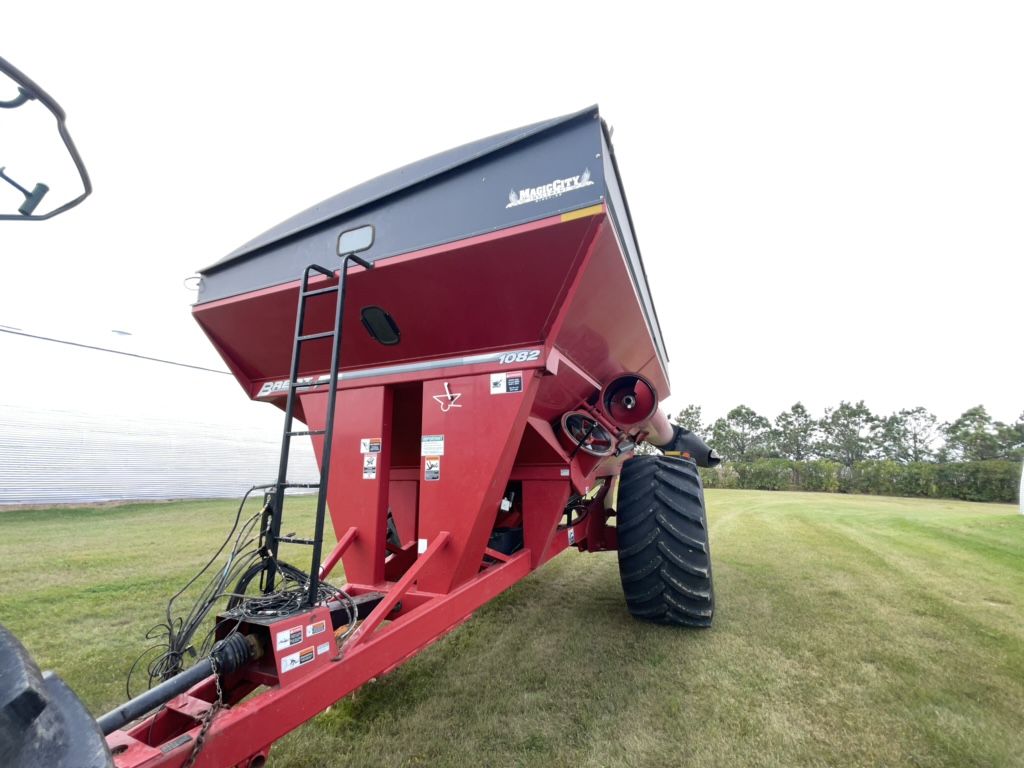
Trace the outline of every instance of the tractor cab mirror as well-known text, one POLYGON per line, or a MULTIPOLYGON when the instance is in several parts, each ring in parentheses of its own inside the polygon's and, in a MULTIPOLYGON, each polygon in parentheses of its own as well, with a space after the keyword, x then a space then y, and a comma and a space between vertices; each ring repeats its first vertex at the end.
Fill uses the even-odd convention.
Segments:
POLYGON ((54 99, 33 81, 4 59, 0 57, 0 131, 5 138, 0 150, 0 220, 41 220, 50 218, 80 204, 93 190, 86 169, 66 127, 64 111, 54 99))
POLYGON ((344 231, 339 235, 338 244, 338 255, 343 257, 347 255, 361 252, 370 248, 374 244, 375 233, 373 225, 365 225, 360 227, 344 231))

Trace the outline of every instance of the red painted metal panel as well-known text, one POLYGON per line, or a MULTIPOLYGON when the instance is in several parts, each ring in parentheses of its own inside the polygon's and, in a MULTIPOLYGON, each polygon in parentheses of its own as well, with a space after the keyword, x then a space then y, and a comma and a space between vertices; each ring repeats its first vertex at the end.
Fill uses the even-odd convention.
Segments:
POLYGON ((526 480, 522 482, 524 510, 523 522, 524 534, 524 547, 531 552, 531 566, 536 569, 545 559, 555 534, 555 529, 561 517, 570 493, 568 479, 561 478, 557 480, 526 480))
POLYGON ((296 684, 313 671, 328 663, 336 654, 330 612, 323 607, 304 614, 290 616, 268 626, 272 657, 281 686, 296 684))
POLYGON ((390 506, 397 531, 402 544, 415 544, 418 538, 418 504, 419 484, 418 480, 395 480, 392 473, 389 496, 390 506))
POLYGON ((626 262, 610 222, 604 222, 597 238, 588 266, 572 299, 565 321, 555 341, 556 346, 563 354, 591 376, 603 383, 620 373, 640 373, 653 383, 660 400, 667 398, 670 392, 667 374, 660 363, 651 336, 641 331, 648 326, 626 262))
MULTIPOLYGON (((512 229, 378 262, 370 272, 358 267, 349 269, 342 349, 343 369, 370 367, 539 343, 558 311, 595 229, 604 214, 564 221, 559 216, 512 229), (401 343, 386 347, 374 341, 362 326, 359 311, 367 305, 379 305, 391 314, 401 331, 401 343)), ((250 383, 286 378, 290 359, 298 283, 279 286, 193 307, 194 316, 225 359, 233 362, 250 383)), ((309 375, 329 369, 330 340, 306 344, 301 375, 309 375)), ((333 295, 313 297, 307 310, 309 330, 328 329, 333 319, 333 295)), ((311 287, 332 284, 325 277, 311 282, 311 287)), ((323 266, 330 268, 337 263, 328 255, 323 266)))
POLYGON ((420 537, 430 540, 442 530, 452 531, 452 543, 421 579, 420 587, 429 591, 445 592, 471 578, 478 572, 513 462, 539 383, 537 373, 526 371, 521 392, 491 394, 491 378, 489 374, 428 381, 424 385, 422 426, 425 446, 432 444, 425 437, 442 438, 432 442, 441 449, 424 447, 422 460, 423 478, 420 490, 420 537))
POLYGON ((556 423, 561 416, 568 411, 578 408, 581 404, 594 397, 601 390, 601 383, 584 372, 570 360, 566 359, 556 348, 552 353, 552 360, 547 367, 557 375, 544 377, 532 415, 551 423, 556 423))
MULTIPOLYGON (((359 535, 343 556, 346 577, 355 583, 374 584, 383 581, 391 444, 392 390, 386 387, 371 387, 338 391, 332 450, 331 471, 328 485, 327 500, 336 534, 340 538, 352 525, 358 529, 359 535)), ((315 430, 323 429, 326 420, 327 392, 300 394, 308 424, 315 430)), ((323 436, 313 436, 313 443, 318 463, 322 462, 323 436)))

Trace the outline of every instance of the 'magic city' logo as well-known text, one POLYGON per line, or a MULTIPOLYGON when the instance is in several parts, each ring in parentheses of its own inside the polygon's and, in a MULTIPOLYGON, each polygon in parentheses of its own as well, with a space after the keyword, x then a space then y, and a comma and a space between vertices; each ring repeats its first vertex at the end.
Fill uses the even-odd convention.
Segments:
POLYGON ((521 190, 517 193, 514 189, 509 192, 509 203, 504 207, 509 208, 532 202, 538 202, 593 185, 588 167, 581 175, 555 180, 545 185, 521 190))

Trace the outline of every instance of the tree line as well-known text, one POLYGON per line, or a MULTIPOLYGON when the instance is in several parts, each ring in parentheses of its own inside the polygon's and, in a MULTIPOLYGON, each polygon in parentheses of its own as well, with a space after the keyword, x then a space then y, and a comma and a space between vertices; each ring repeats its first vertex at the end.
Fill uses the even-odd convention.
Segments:
POLYGON ((706 487, 769 490, 796 490, 1004 502, 1016 502, 1024 453, 1024 412, 1013 425, 993 420, 982 405, 969 409, 953 422, 941 422, 923 407, 901 410, 887 416, 873 414, 863 401, 855 403, 841 401, 837 407, 826 408, 822 418, 814 418, 800 402, 771 421, 742 404, 723 417, 705 424, 700 406, 688 405, 674 419, 678 424, 701 435, 724 457, 719 468, 700 470, 706 487))
POLYGON ((887 460, 902 464, 923 462, 942 463, 1000 460, 1024 461, 1024 413, 1011 425, 993 419, 982 404, 969 409, 953 422, 943 422, 923 407, 904 409, 886 416, 874 414, 862 400, 855 403, 840 401, 839 406, 826 408, 822 418, 814 418, 799 401, 771 421, 747 406, 740 405, 712 423, 704 423, 701 406, 689 405, 673 418, 677 424, 700 435, 729 462, 740 463, 759 459, 828 460, 851 469, 860 460, 887 460))

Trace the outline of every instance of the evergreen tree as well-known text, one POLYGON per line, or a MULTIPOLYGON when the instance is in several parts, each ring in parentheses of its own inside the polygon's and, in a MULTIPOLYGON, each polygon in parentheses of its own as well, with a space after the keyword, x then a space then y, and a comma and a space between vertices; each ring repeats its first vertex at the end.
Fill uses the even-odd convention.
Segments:
POLYGON ((781 456, 797 461, 804 461, 813 456, 819 433, 818 422, 813 418, 801 403, 797 402, 790 410, 779 414, 774 421, 775 427, 771 434, 775 449, 781 456))
POLYGON ((876 453, 879 457, 893 460, 902 463, 929 461, 934 457, 932 446, 942 433, 936 417, 921 406, 909 410, 903 409, 887 417, 879 419, 876 437, 876 453))
POLYGON ((700 405, 689 404, 676 415, 673 419, 674 423, 702 437, 702 438, 711 433, 711 426, 703 421, 702 410, 700 405))
POLYGON ((1013 447, 1008 447, 1005 442, 1013 443, 1012 428, 991 418, 984 406, 979 405, 965 411, 959 418, 950 424, 945 424, 943 429, 946 441, 943 456, 946 460, 959 461, 982 461, 1007 457, 1007 453, 1013 453, 1013 447))
POLYGON ((847 467, 852 467, 855 462, 869 458, 875 446, 875 437, 878 430, 878 418, 867 408, 863 400, 853 404, 841 400, 839 407, 826 409, 824 418, 819 422, 822 438, 818 445, 816 452, 822 457, 842 464, 847 467))
POLYGON ((712 443, 725 460, 737 462, 748 461, 766 455, 770 448, 770 422, 745 405, 740 405, 730 411, 725 418, 718 419, 711 427, 712 443))

